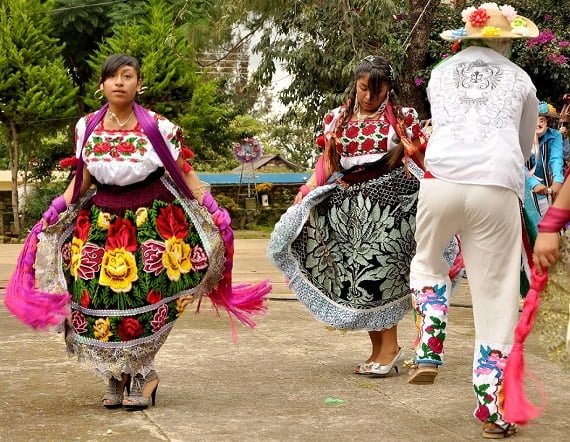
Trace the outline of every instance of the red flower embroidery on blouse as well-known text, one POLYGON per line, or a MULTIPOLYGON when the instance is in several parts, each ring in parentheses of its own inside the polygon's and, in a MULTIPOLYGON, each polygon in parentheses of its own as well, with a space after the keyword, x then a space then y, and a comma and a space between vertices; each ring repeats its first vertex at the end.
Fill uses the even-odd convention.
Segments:
POLYGON ((103 154, 107 153, 111 151, 111 145, 107 142, 100 142, 102 143, 97 143, 93 148, 93 153, 98 154, 103 154))
POLYGON ((351 141, 347 146, 347 151, 348 153, 353 154, 357 153, 359 145, 359 143, 355 141, 351 141))
POLYGON ((412 114, 410 113, 409 113, 405 116, 404 121, 404 123, 406 127, 410 127, 414 122, 414 118, 412 114))
POLYGON ((136 148, 135 147, 132 143, 128 142, 121 142, 117 147, 117 151, 123 154, 131 154, 136 152, 136 148))
POLYGON ((324 122, 325 124, 329 124, 333 121, 333 117, 334 118, 332 113, 328 113, 324 118, 324 122))
POLYGON ((359 135, 359 131, 357 127, 355 126, 350 126, 346 131, 345 133, 346 137, 350 138, 354 138, 359 135))
POLYGON ((362 134, 366 136, 368 136, 374 133, 377 129, 377 128, 376 124, 368 124, 367 126, 362 129, 362 134))
POLYGON ((389 133, 390 126, 387 123, 380 128, 380 133, 385 136, 387 136, 389 133))
POLYGON ((375 141, 371 138, 367 138, 362 144, 362 148, 364 152, 369 152, 374 149, 375 145, 375 141))
POLYGON ((388 139, 386 138, 382 138, 384 139, 380 140, 379 146, 381 151, 385 151, 384 152, 388 150, 388 139))

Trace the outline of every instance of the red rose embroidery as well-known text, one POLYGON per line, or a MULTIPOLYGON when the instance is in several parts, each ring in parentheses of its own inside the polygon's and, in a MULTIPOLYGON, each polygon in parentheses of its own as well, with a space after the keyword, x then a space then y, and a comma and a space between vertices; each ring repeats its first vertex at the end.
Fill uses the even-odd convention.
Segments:
POLYGON ((141 246, 142 257, 143 261, 143 270, 148 273, 154 273, 155 276, 158 276, 164 269, 162 261, 162 256, 164 252, 165 248, 164 243, 153 240, 149 240, 144 242, 141 246))
POLYGON ((117 147, 118 152, 122 153, 123 154, 131 154, 136 152, 136 148, 135 147, 132 143, 128 142, 121 142, 117 147))
POLYGON ((359 133, 359 129, 355 126, 350 126, 345 132, 345 136, 349 138, 355 138, 359 133))
POLYGON ((107 239, 105 247, 106 250, 111 250, 123 248, 128 251, 132 252, 136 251, 137 246, 136 235, 136 231, 135 227, 130 220, 119 217, 117 217, 110 225, 107 239))
POLYGON ((370 124, 363 128, 362 133, 363 135, 367 136, 372 134, 377 130, 377 126, 374 124, 370 124))
POLYGON ((412 113, 408 113, 405 117, 404 119, 404 123, 406 127, 410 127, 413 124, 414 120, 412 113))
POLYGON ((384 124, 380 129, 380 133, 383 135, 387 136, 389 133, 390 125, 388 124, 384 124))
POLYGON ((151 322, 152 328, 152 332, 154 333, 158 331, 166 324, 168 316, 168 305, 164 304, 159 307, 154 316, 151 322))
POLYGON ((108 153, 111 149, 111 145, 107 142, 103 142, 95 144, 92 150, 93 153, 102 155, 108 153))
POLYGON ((117 331, 121 341, 128 341, 137 338, 143 334, 143 328, 140 322, 135 318, 131 317, 127 317, 122 319, 118 327, 117 331))
POLYGON ((369 152, 373 150, 375 146, 375 142, 373 139, 369 138, 367 138, 362 144, 362 148, 364 152, 369 152))
POLYGON ((77 270, 77 274, 81 279, 88 280, 93 279, 100 269, 104 253, 104 249, 92 243, 86 243, 81 251, 81 259, 80 264, 77 270))
POLYGON ((380 150, 384 152, 388 150, 388 140, 387 138, 383 138, 380 142, 379 145, 380 150))
POLYGON ((80 312, 78 311, 73 311, 71 317, 71 322, 74 329, 76 333, 81 334, 87 331, 87 322, 84 315, 80 312))
POLYGON ((87 210, 81 210, 78 215, 74 232, 74 236, 84 242, 87 240, 90 227, 91 227, 90 216, 90 212, 87 210))
POLYGON ((162 298, 162 297, 161 293, 153 289, 151 290, 150 290, 147 296, 147 302, 149 302, 151 304, 155 304, 159 302, 162 298))
POLYGON ((488 409, 485 405, 480 405, 477 409, 475 413, 475 415, 479 420, 484 422, 490 417, 490 413, 488 409))
POLYGON ((430 337, 428 340, 428 345, 433 352, 437 354, 441 354, 443 350, 443 341, 436 337, 430 337))
POLYGON ((359 145, 358 142, 354 141, 351 141, 347 146, 347 152, 351 154, 353 154, 357 153, 359 145))
POLYGON ((190 259, 192 264, 192 269, 196 271, 204 269, 208 267, 208 258, 206 253, 202 247, 197 244, 192 250, 190 259))
POLYGON ((164 240, 174 236, 179 239, 184 239, 188 233, 188 223, 182 209, 175 205, 171 204, 168 206, 160 209, 160 211, 156 219, 157 231, 164 240))
POLYGON ((334 117, 332 113, 328 113, 324 118, 324 123, 328 125, 329 124, 332 122, 334 117))

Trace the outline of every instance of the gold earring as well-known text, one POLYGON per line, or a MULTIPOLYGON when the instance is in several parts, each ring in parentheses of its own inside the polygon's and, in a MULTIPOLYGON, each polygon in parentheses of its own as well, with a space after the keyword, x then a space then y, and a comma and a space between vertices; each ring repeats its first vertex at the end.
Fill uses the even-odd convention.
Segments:
POLYGON ((94 93, 94 97, 98 100, 102 100, 104 98, 104 94, 102 90, 101 89, 97 89, 94 93))

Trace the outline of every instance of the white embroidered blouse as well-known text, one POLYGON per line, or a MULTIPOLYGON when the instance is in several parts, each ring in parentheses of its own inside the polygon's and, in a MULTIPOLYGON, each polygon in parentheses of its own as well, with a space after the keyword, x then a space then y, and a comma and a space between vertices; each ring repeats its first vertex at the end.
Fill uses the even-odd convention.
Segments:
MULTIPOLYGON (((104 120, 94 129, 82 150, 87 118, 83 117, 77 122, 75 130, 76 152, 76 159, 82 153, 86 168, 95 179, 102 184, 123 186, 140 182, 157 169, 163 166, 162 162, 139 124, 132 130, 110 130, 104 128, 104 120)), ((183 143, 182 134, 180 128, 156 113, 149 112, 157 120, 159 130, 165 140, 174 159, 178 158, 183 143)))

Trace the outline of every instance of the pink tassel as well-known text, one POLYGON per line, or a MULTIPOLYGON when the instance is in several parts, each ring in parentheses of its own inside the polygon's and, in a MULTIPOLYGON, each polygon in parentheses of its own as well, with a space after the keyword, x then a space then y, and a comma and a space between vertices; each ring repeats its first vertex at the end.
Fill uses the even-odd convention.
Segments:
POLYGON ((6 288, 5 303, 9 311, 27 326, 40 330, 56 326, 62 323, 69 314, 70 295, 66 293, 51 293, 38 290, 35 285, 35 275, 34 264, 37 251, 38 237, 43 228, 42 223, 38 222, 29 233, 18 258, 16 268, 6 288))
POLYGON ((208 296, 217 311, 221 308, 227 311, 230 317, 233 339, 237 340, 237 330, 234 318, 252 328, 256 328, 252 316, 266 311, 265 298, 272 288, 267 279, 255 285, 242 283, 232 287, 232 277, 234 246, 234 238, 231 226, 231 219, 227 211, 219 206, 211 194, 206 192, 203 199, 203 204, 212 215, 214 222, 218 228, 224 244, 225 254, 225 262, 222 280, 218 285, 208 296))
POLYGON ((525 299, 524 306, 515 331, 515 341, 511 352, 508 358, 504 373, 504 391, 505 395, 504 404, 504 414, 507 422, 523 425, 539 416, 542 410, 531 403, 526 396, 524 389, 525 366, 524 355, 524 343, 528 335, 532 330, 540 301, 539 294, 544 288, 548 281, 548 275, 546 272, 539 274, 535 268, 532 269, 531 288, 530 288, 525 299))
POLYGON ((456 258, 452 266, 449 271, 449 278, 453 281, 464 268, 464 263, 463 258, 461 253, 459 253, 456 257, 456 258))

